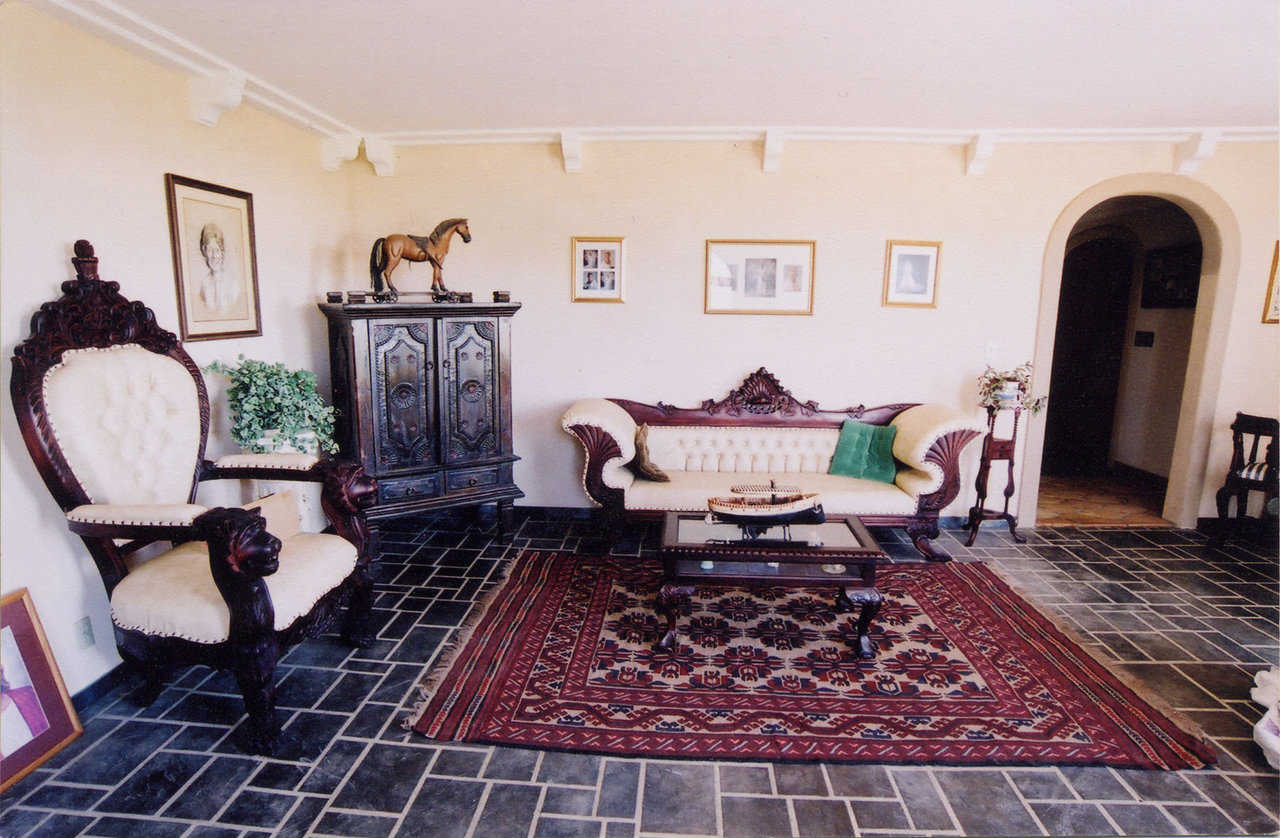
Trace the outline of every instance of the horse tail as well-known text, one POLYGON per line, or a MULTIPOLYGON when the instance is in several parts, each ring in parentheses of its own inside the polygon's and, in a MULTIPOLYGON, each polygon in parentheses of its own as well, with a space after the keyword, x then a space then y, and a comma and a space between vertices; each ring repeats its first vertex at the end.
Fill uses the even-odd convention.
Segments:
POLYGON ((379 237, 372 246, 370 257, 370 272, 374 293, 383 293, 383 279, 382 272, 386 264, 385 237, 379 237))

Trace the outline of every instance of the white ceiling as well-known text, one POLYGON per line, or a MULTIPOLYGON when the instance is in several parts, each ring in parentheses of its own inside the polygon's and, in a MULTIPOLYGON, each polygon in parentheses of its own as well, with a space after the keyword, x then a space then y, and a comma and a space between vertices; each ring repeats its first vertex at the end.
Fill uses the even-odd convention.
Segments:
POLYGON ((802 126, 859 129, 1002 131, 1180 129, 1220 126, 1274 128, 1277 123, 1277 3, 1273 0, 791 0, 456 0, 450 3, 421 0, 39 0, 84 22, 95 15, 110 18, 181 55, 187 67, 235 66, 328 134, 346 131, 407 141, 426 132, 624 127, 802 126))

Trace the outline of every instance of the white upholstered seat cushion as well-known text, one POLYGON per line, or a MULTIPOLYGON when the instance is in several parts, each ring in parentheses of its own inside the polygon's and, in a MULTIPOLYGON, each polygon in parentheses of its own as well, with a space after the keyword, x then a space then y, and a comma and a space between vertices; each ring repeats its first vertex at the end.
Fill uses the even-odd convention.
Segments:
MULTIPOLYGON (((913 514, 917 508, 915 498, 894 484, 823 473, 764 473, 749 475, 749 483, 759 483, 774 479, 780 485, 795 485, 803 491, 821 493, 824 510, 830 514, 913 514)), ((730 487, 744 482, 745 474, 730 472, 668 470, 670 482, 662 483, 637 478, 625 491, 624 504, 628 510, 706 511, 707 497, 728 494, 730 487)))
MULTIPOLYGON (((153 635, 179 637, 202 643, 218 643, 229 639, 229 609, 215 586, 209 567, 207 545, 202 542, 188 542, 153 558, 126 576, 111 595, 111 618, 117 626, 153 635)), ((302 533, 283 540, 277 572, 264 578, 275 610, 275 629, 284 629, 305 613, 355 569, 357 550, 348 540, 335 535, 302 533)))

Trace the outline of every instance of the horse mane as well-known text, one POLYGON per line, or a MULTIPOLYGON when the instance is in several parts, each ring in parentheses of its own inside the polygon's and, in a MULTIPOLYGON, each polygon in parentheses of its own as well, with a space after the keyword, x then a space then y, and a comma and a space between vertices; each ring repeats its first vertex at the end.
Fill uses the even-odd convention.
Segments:
POLYGON ((463 218, 451 218, 440 222, 428 236, 429 240, 434 243, 439 241, 440 237, 447 234, 449 230, 458 225, 467 221, 463 218))

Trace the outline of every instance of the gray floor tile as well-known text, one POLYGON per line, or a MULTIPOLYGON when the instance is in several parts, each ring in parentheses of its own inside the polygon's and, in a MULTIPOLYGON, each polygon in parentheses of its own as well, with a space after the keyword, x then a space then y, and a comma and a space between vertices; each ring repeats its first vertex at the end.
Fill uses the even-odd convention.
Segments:
POLYGON ((900 830, 910 828, 906 812, 901 804, 896 801, 866 800, 852 800, 849 804, 859 831, 887 829, 900 830))
POLYGON ((854 764, 850 765, 836 764, 827 764, 825 768, 833 791, 837 796, 860 797, 895 797, 896 793, 889 779, 889 771, 883 766, 854 764))
POLYGON ((780 798, 722 797, 721 802, 723 821, 723 835, 727 838, 775 838, 791 835, 790 818, 786 801, 780 798))
POLYGON ((1032 803, 1031 807, 1049 835, 1060 836, 1076 835, 1087 836, 1101 836, 1117 834, 1097 804, 1089 803, 1032 803))
POLYGON ((779 794, 799 796, 828 796, 827 784, 823 774, 822 766, 817 764, 779 764, 774 767, 775 780, 779 794))
POLYGON ((1197 806, 1176 804, 1171 804, 1163 807, 1173 819, 1189 833, 1195 835, 1217 836, 1239 834, 1242 830, 1217 808, 1210 805, 1197 806))
POLYGON ((791 801, 800 838, 842 838, 856 835, 849 808, 844 801, 829 799, 799 799, 791 801))
POLYGON ((770 768, 766 766, 752 766, 722 765, 718 767, 721 793, 747 793, 767 795, 772 794, 773 789, 770 777, 770 768))
POLYGON ((927 771, 908 769, 895 769, 891 774, 905 804, 915 828, 924 831, 937 831, 950 830, 958 828, 927 771))
POLYGON ((1117 824, 1124 835, 1153 836, 1173 835, 1178 833, 1178 828, 1160 807, 1154 805, 1107 803, 1100 804, 1117 824))
POLYGON ((640 827, 642 832, 667 832, 679 834, 706 834, 716 832, 716 819, 713 766, 702 764, 688 764, 647 761, 645 771, 643 805, 640 827))
POLYGON ((1051 800, 1072 799, 1071 790, 1053 769, 1035 770, 1008 770, 1008 777, 1023 796, 1029 800, 1051 800))
POLYGON ((1038 834, 1040 829, 1013 788, 999 771, 958 771, 936 770, 935 775, 965 833, 969 835, 1019 835, 1038 834))
POLYGON ((487 838, 526 838, 536 812, 542 791, 539 786, 496 783, 490 787, 489 793, 475 828, 475 835, 487 838))

